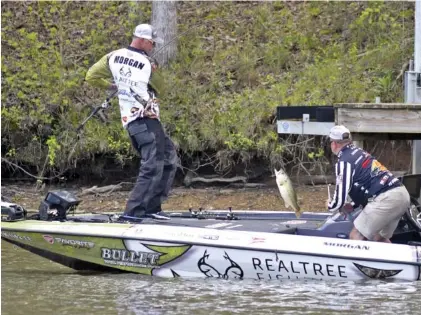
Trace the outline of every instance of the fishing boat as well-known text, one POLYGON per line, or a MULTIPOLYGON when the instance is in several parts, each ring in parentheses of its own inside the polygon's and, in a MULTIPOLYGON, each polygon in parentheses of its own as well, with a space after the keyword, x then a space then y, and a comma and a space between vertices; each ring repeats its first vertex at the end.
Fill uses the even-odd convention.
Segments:
POLYGON ((40 205, 38 213, 28 217, 25 210, 17 204, 2 202, 2 213, 1 232, 2 239, 50 260, 80 271, 126 272, 165 277, 200 277, 204 278, 290 280, 302 279, 341 280, 385 279, 413 281, 421 279, 421 210, 418 201, 421 175, 417 175, 416 180, 411 177, 407 182, 416 184, 415 190, 411 188, 411 206, 401 220, 391 240, 393 244, 349 240, 348 236, 358 212, 314 213, 304 212, 298 219, 294 212, 217 210, 211 211, 173 211, 137 218, 114 214, 75 214, 75 210, 80 201, 69 191, 50 191, 40 205))

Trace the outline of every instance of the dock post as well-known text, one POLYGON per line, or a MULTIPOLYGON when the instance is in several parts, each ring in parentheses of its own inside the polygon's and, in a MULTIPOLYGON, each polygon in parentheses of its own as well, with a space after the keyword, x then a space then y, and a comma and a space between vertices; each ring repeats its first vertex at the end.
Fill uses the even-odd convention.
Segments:
MULTIPOLYGON (((405 86, 406 92, 405 94, 406 98, 405 103, 421 103, 421 86, 419 77, 421 77, 421 0, 415 0, 415 25, 414 48, 414 69, 409 69, 413 76, 413 80, 407 80, 405 86)), ((421 140, 413 140, 412 145, 412 174, 421 174, 421 140)))
MULTIPOLYGON (((417 79, 414 85, 414 102, 421 103, 421 0, 415 0, 415 25, 414 48, 414 70, 417 74, 417 79)), ((421 140, 414 140, 412 144, 412 174, 421 174, 421 140)), ((419 202, 421 202, 421 195, 418 199, 419 202)))

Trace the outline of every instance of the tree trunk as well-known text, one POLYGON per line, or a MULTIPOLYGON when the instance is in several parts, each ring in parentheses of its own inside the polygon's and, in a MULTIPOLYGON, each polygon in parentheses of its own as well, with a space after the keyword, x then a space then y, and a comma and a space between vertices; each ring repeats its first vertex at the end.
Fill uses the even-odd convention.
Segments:
POLYGON ((177 18, 176 1, 152 1, 152 24, 154 28, 158 31, 158 35, 165 41, 162 45, 157 43, 153 53, 154 56, 160 65, 164 65, 168 64, 169 60, 174 59, 177 53, 177 18))

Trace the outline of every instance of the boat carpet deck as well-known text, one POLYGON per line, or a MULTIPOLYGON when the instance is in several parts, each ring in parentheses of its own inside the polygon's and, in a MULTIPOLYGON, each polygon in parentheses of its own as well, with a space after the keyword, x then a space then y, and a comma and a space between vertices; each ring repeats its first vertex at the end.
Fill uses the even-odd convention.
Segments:
MULTIPOLYGON (((246 219, 232 220, 211 219, 181 218, 175 218, 173 217, 169 220, 160 220, 149 218, 139 219, 139 222, 131 222, 134 224, 147 224, 171 226, 178 226, 204 228, 223 230, 260 232, 278 233, 289 234, 295 234, 297 227, 301 228, 316 229, 321 225, 323 221, 311 221, 295 219, 295 220, 288 219, 268 220, 250 220, 246 219)), ((79 221, 79 219, 84 222, 105 222, 108 220, 108 216, 104 215, 95 215, 93 216, 88 216, 69 218, 71 220, 79 221)))

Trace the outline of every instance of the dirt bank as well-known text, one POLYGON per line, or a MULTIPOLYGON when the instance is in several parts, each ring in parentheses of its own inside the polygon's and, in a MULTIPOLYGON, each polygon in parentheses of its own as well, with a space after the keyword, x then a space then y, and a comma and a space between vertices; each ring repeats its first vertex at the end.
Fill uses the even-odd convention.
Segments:
MULTIPOLYGON (((216 209, 227 209, 231 206, 233 210, 287 210, 276 187, 258 188, 222 188, 218 187, 196 188, 177 187, 172 190, 169 198, 163 205, 163 210, 187 210, 190 208, 198 209, 200 207, 207 210, 216 209)), ((34 185, 7 185, 2 185, 2 196, 22 205, 28 209, 38 209, 39 203, 44 197, 47 191, 58 189, 66 189, 75 193, 82 201, 78 209, 82 211, 93 211, 97 212, 116 211, 123 211, 129 191, 115 191, 110 193, 98 194, 90 194, 82 195, 82 191, 90 187, 74 187, 70 186, 52 187, 45 187, 40 191, 35 189, 34 185)), ((325 201, 327 197, 327 187, 323 185, 318 186, 300 186, 296 188, 299 203, 303 211, 325 211, 325 201)))

